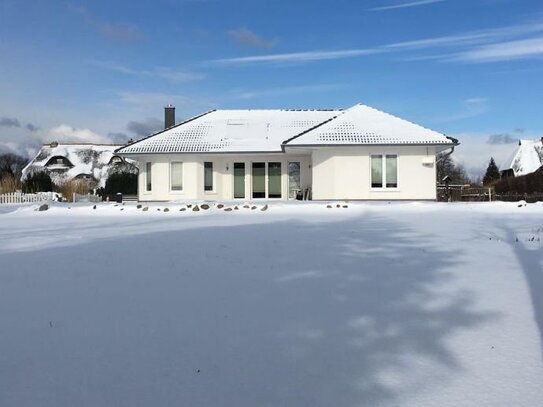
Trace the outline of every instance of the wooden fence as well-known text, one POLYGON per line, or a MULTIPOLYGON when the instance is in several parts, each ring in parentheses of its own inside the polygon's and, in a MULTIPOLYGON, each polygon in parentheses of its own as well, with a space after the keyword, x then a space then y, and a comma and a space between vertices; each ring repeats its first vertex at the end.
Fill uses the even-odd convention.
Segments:
POLYGON ((20 192, 10 193, 0 194, 0 204, 10 204, 33 203, 37 203, 48 202, 53 201, 57 199, 57 195, 55 193, 51 192, 28 194, 20 192))
POLYGON ((449 185, 451 186, 438 185, 437 189, 438 193, 438 201, 447 202, 454 202, 463 201, 468 202, 509 201, 516 202, 522 200, 531 203, 541 201, 543 202, 543 193, 524 194, 511 192, 505 193, 497 193, 493 187, 474 187, 467 185, 449 185))
POLYGON ((89 202, 94 203, 101 202, 102 198, 101 197, 97 195, 87 194, 83 194, 73 193, 72 202, 89 202))

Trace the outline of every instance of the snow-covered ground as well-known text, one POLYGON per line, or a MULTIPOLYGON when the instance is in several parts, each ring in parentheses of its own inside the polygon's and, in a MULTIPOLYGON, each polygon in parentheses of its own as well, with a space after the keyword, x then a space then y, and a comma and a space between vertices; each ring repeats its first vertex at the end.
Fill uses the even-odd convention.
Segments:
POLYGON ((38 213, 35 206, 0 206, 0 407, 53 406, 221 406, 244 407, 277 406, 345 407, 374 406, 543 406, 543 371, 541 337, 543 330, 543 204, 519 205, 512 203, 470 204, 404 203, 348 204, 348 208, 327 208, 325 203, 274 204, 265 211, 258 209, 181 211, 182 204, 151 205, 147 211, 131 206, 57 204, 47 211, 38 213))

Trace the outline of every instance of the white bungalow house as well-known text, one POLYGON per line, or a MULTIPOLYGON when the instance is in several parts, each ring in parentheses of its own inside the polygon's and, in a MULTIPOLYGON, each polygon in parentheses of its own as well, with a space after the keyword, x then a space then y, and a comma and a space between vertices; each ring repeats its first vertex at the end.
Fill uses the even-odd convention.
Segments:
MULTIPOLYGON (((359 104, 347 109, 333 110, 213 110, 175 125, 171 121, 165 130, 118 149, 115 154, 139 161, 139 200, 144 201, 164 201, 194 199, 212 200, 291 199, 302 196, 318 200, 436 200, 436 153, 454 147, 459 142, 452 138, 367 106, 359 104)), ((166 117, 172 114, 169 106, 166 117)))

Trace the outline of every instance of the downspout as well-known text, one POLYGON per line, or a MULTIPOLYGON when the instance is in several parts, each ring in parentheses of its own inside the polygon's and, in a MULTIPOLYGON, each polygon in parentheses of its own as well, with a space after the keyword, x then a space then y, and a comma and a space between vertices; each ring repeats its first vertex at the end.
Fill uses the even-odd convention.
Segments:
POLYGON ((451 151, 445 154, 441 155, 439 159, 437 161, 436 159, 436 164, 448 157, 454 152, 455 146, 454 144, 451 148, 451 151))

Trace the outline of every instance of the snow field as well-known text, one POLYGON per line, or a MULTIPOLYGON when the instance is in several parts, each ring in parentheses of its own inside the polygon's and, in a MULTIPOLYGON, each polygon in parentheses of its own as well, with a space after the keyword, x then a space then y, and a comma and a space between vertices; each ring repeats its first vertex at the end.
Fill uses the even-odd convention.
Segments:
POLYGON ((266 211, 247 209, 229 212, 214 207, 194 213, 181 203, 143 204, 145 212, 134 205, 53 204, 48 211, 36 212, 37 206, 0 206, 0 406, 211 406, 537 406, 543 404, 541 334, 543 328, 542 273, 543 204, 345 203, 349 208, 327 208, 325 203, 306 203, 269 203, 266 211))

